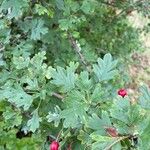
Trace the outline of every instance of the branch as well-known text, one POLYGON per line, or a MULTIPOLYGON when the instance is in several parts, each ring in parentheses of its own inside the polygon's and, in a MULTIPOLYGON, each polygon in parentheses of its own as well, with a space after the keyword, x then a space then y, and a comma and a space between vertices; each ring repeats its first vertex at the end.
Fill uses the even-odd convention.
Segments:
POLYGON ((26 16, 24 19, 24 21, 29 19, 30 20, 34 17, 32 16, 26 16))
POLYGON ((63 96, 57 93, 53 92, 52 95, 53 96, 61 100, 65 99, 64 98, 63 96))
POLYGON ((107 5, 111 7, 118 8, 117 6, 112 3, 107 2, 103 1, 104 2, 99 2, 105 5, 107 5))
MULTIPOLYGON (((52 92, 51 95, 52 96, 57 98, 61 100, 65 99, 64 98, 63 96, 55 92, 52 92)), ((33 91, 29 91, 28 93, 28 91, 24 89, 24 91, 28 94, 32 94, 37 93, 35 91, 31 92, 33 91)), ((39 92, 38 90, 37 92, 39 92)))
POLYGON ((89 71, 91 71, 83 55, 80 51, 81 51, 81 49, 78 45, 75 39, 69 34, 68 33, 68 37, 69 39, 71 44, 75 51, 78 55, 80 59, 80 60, 85 67, 86 67, 87 71, 91 72, 89 71))
POLYGON ((6 48, 4 47, 0 47, 0 52, 4 50, 6 48))
POLYGON ((103 150, 110 150, 112 147, 113 146, 119 142, 127 138, 129 138, 129 136, 124 136, 120 137, 115 141, 103 150))

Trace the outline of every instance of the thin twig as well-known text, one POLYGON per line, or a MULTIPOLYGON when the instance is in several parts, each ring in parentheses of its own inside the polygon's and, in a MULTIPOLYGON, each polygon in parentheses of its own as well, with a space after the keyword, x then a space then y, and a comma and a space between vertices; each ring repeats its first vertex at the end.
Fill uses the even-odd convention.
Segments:
POLYGON ((117 6, 112 3, 107 2, 103 1, 104 2, 99 2, 105 5, 109 5, 107 6, 118 8, 117 6))
POLYGON ((6 48, 4 47, 2 47, 1 46, 0 51, 2 51, 6 48))
POLYGON ((68 33, 68 37, 69 39, 71 44, 75 51, 78 55, 80 59, 80 60, 82 63, 86 68, 90 73, 90 69, 88 65, 86 60, 85 59, 83 55, 80 51, 81 51, 81 49, 78 45, 75 39, 69 34, 68 33))
POLYGON ((32 16, 27 16, 23 19, 26 20, 30 19, 28 20, 30 20, 34 17, 32 16))
POLYGON ((63 131, 63 127, 59 132, 56 138, 56 141, 60 141, 57 139, 59 139, 63 131))
POLYGON ((55 92, 53 92, 52 95, 53 96, 57 98, 62 100, 63 99, 65 98, 61 95, 55 92))
POLYGON ((104 149, 105 150, 110 150, 112 146, 123 140, 127 138, 129 138, 129 136, 124 136, 120 137, 115 141, 114 142, 104 149))

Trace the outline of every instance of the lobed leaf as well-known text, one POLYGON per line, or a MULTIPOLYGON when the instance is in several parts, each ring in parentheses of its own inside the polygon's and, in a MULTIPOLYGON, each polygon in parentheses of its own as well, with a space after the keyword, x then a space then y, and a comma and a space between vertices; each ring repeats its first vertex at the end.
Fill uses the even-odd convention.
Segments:
POLYGON ((9 102, 15 105, 17 106, 15 107, 22 107, 25 109, 23 110, 28 110, 31 105, 33 101, 33 100, 32 96, 24 92, 22 88, 21 87, 17 85, 16 87, 5 87, 4 89, 0 90, 0 99, 2 100, 6 99, 9 102))
POLYGON ((75 87, 75 83, 77 75, 75 73, 76 68, 78 67, 78 63, 74 64, 75 63, 71 62, 69 67, 66 68, 66 71, 65 69, 61 67, 57 67, 57 70, 53 69, 54 68, 49 68, 51 76, 53 80, 51 82, 59 87, 61 87, 62 92, 66 92, 70 91, 75 87))
POLYGON ((98 57, 98 61, 97 59, 98 64, 93 65, 93 70, 95 74, 99 81, 99 82, 103 81, 107 80, 106 81, 111 79, 114 78, 115 75, 117 75, 116 64, 117 66, 117 60, 114 60, 113 62, 111 54, 110 55, 109 53, 105 55, 103 59, 99 58, 98 57))
POLYGON ((28 119, 27 126, 29 129, 29 131, 35 132, 37 128, 38 129, 40 125, 41 124, 39 124, 41 120, 39 117, 38 112, 38 110, 36 110, 32 113, 32 117, 29 121, 28 119))
POLYGON ((149 90, 148 86, 142 86, 140 89, 140 91, 142 94, 139 99, 139 104, 140 104, 142 108, 146 109, 150 109, 150 88, 149 90))

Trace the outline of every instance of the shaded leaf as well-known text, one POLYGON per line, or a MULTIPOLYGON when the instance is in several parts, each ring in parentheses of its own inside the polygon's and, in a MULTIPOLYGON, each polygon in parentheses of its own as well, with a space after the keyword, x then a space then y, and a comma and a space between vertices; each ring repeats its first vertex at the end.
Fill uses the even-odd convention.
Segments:
POLYGON ((32 117, 29 121, 28 119, 27 126, 29 127, 29 131, 35 132, 36 130, 37 129, 38 129, 40 124, 38 123, 42 120, 39 118, 38 111, 39 110, 35 110, 32 114, 32 117))
POLYGON ((12 18, 16 17, 14 18, 17 18, 22 15, 22 14, 24 10, 23 8, 27 8, 28 6, 28 1, 26 0, 4 0, 0 8, 0 9, 4 10, 2 9, 6 10, 10 9, 12 11, 9 12, 8 10, 8 15, 7 13, 8 18, 12 19, 12 18))
POLYGON ((81 9, 85 14, 89 14, 93 12, 94 12, 95 7, 94 2, 96 1, 88 0, 84 0, 82 6, 81 5, 81 9))
POLYGON ((150 88, 149 90, 148 86, 142 86, 140 89, 140 91, 142 94, 139 99, 139 102, 142 107, 142 108, 146 109, 150 109, 150 88))
POLYGON ((56 0, 56 5, 58 9, 62 10, 66 7, 64 5, 64 0, 56 0))
POLYGON ((5 123, 5 128, 12 128, 16 126, 19 126, 20 125, 22 121, 22 117, 19 112, 17 112, 11 109, 10 107, 6 107, 6 111, 2 113, 4 114, 3 115, 6 125, 5 123))
POLYGON ((80 144, 90 144, 92 141, 92 139, 89 134, 82 130, 81 130, 78 136, 78 138, 82 143, 80 144))

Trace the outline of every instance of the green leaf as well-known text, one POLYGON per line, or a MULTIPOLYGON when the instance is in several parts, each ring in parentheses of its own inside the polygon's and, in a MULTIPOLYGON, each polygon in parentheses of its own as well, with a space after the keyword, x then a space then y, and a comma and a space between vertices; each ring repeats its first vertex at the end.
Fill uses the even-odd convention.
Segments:
POLYGON ((68 127, 75 128, 76 128, 80 126, 80 122, 79 118, 78 118, 80 114, 77 114, 77 112, 82 113, 83 110, 81 110, 82 108, 81 109, 82 105, 81 107, 74 109, 76 110, 72 109, 73 108, 63 110, 61 114, 61 118, 64 118, 65 119, 63 123, 64 128, 70 128, 68 127))
POLYGON ((64 0, 56 0, 56 5, 58 9, 62 10, 66 7, 64 5, 64 0))
POLYGON ((112 149, 113 150, 122 150, 122 146, 120 142, 119 142, 113 146, 112 149))
POLYGON ((88 150, 90 149, 87 149, 87 147, 83 145, 82 146, 80 142, 75 142, 72 147, 73 150, 86 150, 84 149, 88 150))
POLYGON ((46 14, 50 17, 53 17, 53 11, 49 9, 46 9, 48 8, 41 6, 43 5, 37 4, 36 3, 35 8, 36 14, 37 12, 40 16, 46 14))
POLYGON ((98 150, 96 149, 103 150, 110 150, 108 149, 115 147, 113 148, 117 148, 114 150, 121 150, 120 147, 121 146, 120 143, 121 139, 122 141, 122 137, 118 137, 114 138, 116 137, 103 136, 96 134, 91 134, 91 138, 95 141, 97 141, 92 144, 92 150, 98 150))
POLYGON ((1 43, 6 44, 8 44, 10 41, 11 36, 10 35, 11 29, 3 28, 5 29, 0 29, 0 35, 1 43))
POLYGON ((138 127, 138 131, 137 129, 138 133, 138 142, 139 150, 147 150, 147 147, 150 147, 150 145, 149 138, 148 138, 150 134, 150 119, 149 112, 145 111, 145 115, 142 121, 141 122, 141 123, 138 127))
POLYGON ((3 59, 3 54, 0 53, 0 66, 4 66, 5 65, 5 61, 3 59))
POLYGON ((121 97, 120 99, 116 100, 110 111, 110 114, 113 119, 115 119, 114 123, 113 121, 115 127, 117 128, 119 133, 122 134, 135 134, 133 133, 137 132, 135 126, 141 125, 140 124, 142 121, 143 123, 143 117, 144 117, 139 106, 135 104, 130 105, 130 100, 128 98, 124 98, 123 101, 121 97))
POLYGON ((36 40, 40 40, 42 35, 44 35, 48 32, 48 28, 46 27, 44 27, 44 21, 41 19, 34 19, 33 21, 32 19, 32 24, 31 35, 31 39, 36 40))
POLYGON ((0 22, 0 30, 7 28, 7 21, 5 19, 1 19, 0 22))
POLYGON ((27 20, 21 21, 21 19, 18 23, 18 27, 19 26, 21 30, 23 30, 24 33, 27 33, 31 28, 32 30, 32 21, 31 20, 27 20))
POLYGON ((19 56, 21 57, 13 57, 13 62, 17 70, 18 69, 22 69, 28 67, 30 59, 29 57, 23 57, 19 56))
POLYGON ((81 10, 86 14, 90 14, 94 12, 95 6, 94 2, 96 1, 88 0, 84 0, 82 6, 81 5, 81 10))
POLYGON ((33 100, 31 95, 28 94, 24 92, 22 88, 21 87, 17 85, 14 89, 14 87, 4 87, 4 89, 0 90, 0 98, 1 100, 6 99, 11 103, 15 105, 17 106, 15 107, 22 107, 25 109, 23 110, 28 110, 31 105, 33 100))
POLYGON ((113 77, 117 74, 117 70, 115 68, 117 64, 117 60, 114 60, 113 62, 111 54, 110 55, 109 53, 105 55, 103 59, 99 58, 98 57, 98 61, 97 59, 98 64, 93 65, 93 70, 99 81, 109 80, 113 78, 115 78, 113 77))
POLYGON ((91 137, 94 141, 103 142, 111 141, 112 139, 112 137, 107 136, 103 136, 95 134, 92 134, 90 135, 91 137))
POLYGON ((38 88, 38 83, 37 78, 32 79, 28 78, 24 77, 26 78, 22 78, 22 83, 24 83, 28 84, 26 87, 26 89, 31 90, 37 90, 38 88))
POLYGON ((27 32, 31 31, 30 39, 31 38, 33 40, 40 40, 47 32, 48 34, 48 29, 49 28, 45 27, 45 23, 43 19, 32 19, 34 20, 29 20, 19 21, 18 25, 21 29, 22 30, 27 33, 27 32))
POLYGON ((139 147, 138 145, 138 150, 147 150, 148 147, 150 147, 150 143, 148 139, 148 136, 144 136, 146 137, 142 137, 142 139, 139 139, 139 145, 138 143, 139 147))
POLYGON ((130 103, 129 100, 124 98, 122 101, 122 99, 118 99, 115 101, 113 106, 111 110, 111 115, 112 117, 125 123, 126 125, 128 122, 128 117, 127 113, 130 107, 130 103))
POLYGON ((46 56, 46 52, 45 51, 41 51, 43 52, 40 52, 34 55, 35 56, 31 59, 30 63, 37 69, 41 69, 43 62, 46 58, 45 54, 46 56))
MULTIPOLYGON (((148 122, 149 120, 149 123, 146 128, 145 128, 143 132, 140 136, 139 145, 139 150, 147 150, 148 147, 150 147, 149 137, 150 133, 150 116, 148 122)), ((144 126, 144 125, 143 124, 143 126, 144 126)))
POLYGON ((57 70, 54 69, 50 69, 50 73, 53 80, 51 82, 59 87, 61 87, 61 91, 63 92, 67 92, 72 90, 75 86, 76 77, 77 77, 75 73, 76 68, 78 67, 78 63, 74 64, 72 61, 69 66, 69 67, 66 68, 66 71, 65 69, 61 67, 57 67, 57 70))
POLYGON ((45 77, 48 79, 52 78, 51 77, 51 71, 54 69, 50 66, 49 66, 46 71, 45 77))
MULTIPOLYGON (((102 142, 96 142, 92 144, 92 149, 90 150, 107 150, 111 149, 109 148, 111 145, 112 144, 116 141, 115 140, 111 140, 111 141, 100 143, 102 142)), ((112 147, 111 146, 111 148, 112 148, 112 147)), ((115 148, 115 150, 116 150, 116 149, 115 148)))
POLYGON ((143 112, 144 116, 143 119, 139 125, 137 126, 139 134, 141 135, 148 129, 145 129, 149 126, 150 118, 149 113, 145 112, 143 112))
POLYGON ((82 90, 88 91, 93 87, 93 83, 91 78, 90 80, 89 73, 86 71, 84 71, 80 73, 80 75, 77 80, 76 85, 82 90))
POLYGON ((141 122, 143 122, 144 116, 144 115, 141 110, 141 107, 135 104, 134 104, 132 105, 131 105, 127 113, 128 117, 128 125, 137 125, 141 122))
POLYGON ((70 19, 60 19, 59 21, 60 27, 62 30, 67 31, 70 27, 71 29, 73 25, 72 24, 72 20, 70 19))
POLYGON ((82 130, 81 130, 78 136, 78 138, 81 142, 81 144, 90 144, 92 141, 92 139, 89 134, 82 130))
POLYGON ((91 96, 92 102, 101 102, 105 101, 104 97, 103 99, 102 96, 104 93, 103 89, 102 89, 100 84, 97 84, 91 96))
POLYGON ((32 117, 29 121, 28 119, 27 126, 28 128, 29 126, 29 131, 35 132, 37 128, 38 129, 40 125, 39 122, 41 121, 40 117, 39 119, 38 110, 35 110, 32 114, 32 117))
POLYGON ((16 18, 20 17, 23 13, 24 9, 28 7, 28 1, 26 0, 4 0, 0 8, 2 10, 8 10, 9 8, 8 15, 7 13, 8 18, 12 19, 13 18, 15 17, 16 18))
POLYGON ((48 120, 48 122, 53 122, 54 121, 55 128, 56 126, 57 128, 60 122, 60 118, 61 120, 60 116, 61 108, 60 110, 59 106, 57 106, 53 109, 55 109, 54 113, 50 112, 49 113, 46 117, 48 120))
POLYGON ((14 47, 16 48, 12 51, 13 57, 24 57, 26 59, 30 56, 33 51, 33 43, 29 40, 30 41, 25 40, 27 41, 20 41, 22 42, 18 45, 16 46, 18 47, 14 47))
POLYGON ((111 116, 116 119, 126 124, 128 124, 128 126, 136 125, 142 121, 143 117, 142 112, 141 114, 140 108, 139 106, 134 104, 132 105, 130 104, 130 100, 127 99, 127 98, 123 98, 125 99, 123 100, 120 99, 115 101, 114 105, 111 110, 111 116))
POLYGON ((96 114, 93 114, 91 118, 90 117, 87 123, 87 126, 92 129, 102 131, 104 131, 106 127, 111 127, 112 126, 108 113, 106 111, 102 111, 102 115, 100 119, 96 114))
POLYGON ((22 117, 19 112, 18 110, 18 112, 13 110, 9 107, 6 107, 6 111, 2 113, 4 114, 3 115, 5 122, 5 128, 9 128, 7 129, 12 128, 16 126, 19 126, 20 125, 22 121, 22 117))
POLYGON ((140 91, 142 94, 139 99, 139 104, 140 104, 142 108, 146 109, 150 109, 150 88, 149 90, 148 86, 142 86, 140 89, 140 91))
POLYGON ((84 93, 82 93, 78 91, 73 91, 71 92, 70 92, 68 96, 65 100, 65 104, 67 108, 65 109, 61 112, 61 118, 64 118, 65 119, 63 125, 64 123, 64 127, 66 128, 70 127, 74 128, 79 126, 80 124, 84 123, 87 118, 87 116, 86 111, 87 111, 89 106, 87 104, 85 101, 85 97, 84 93))

